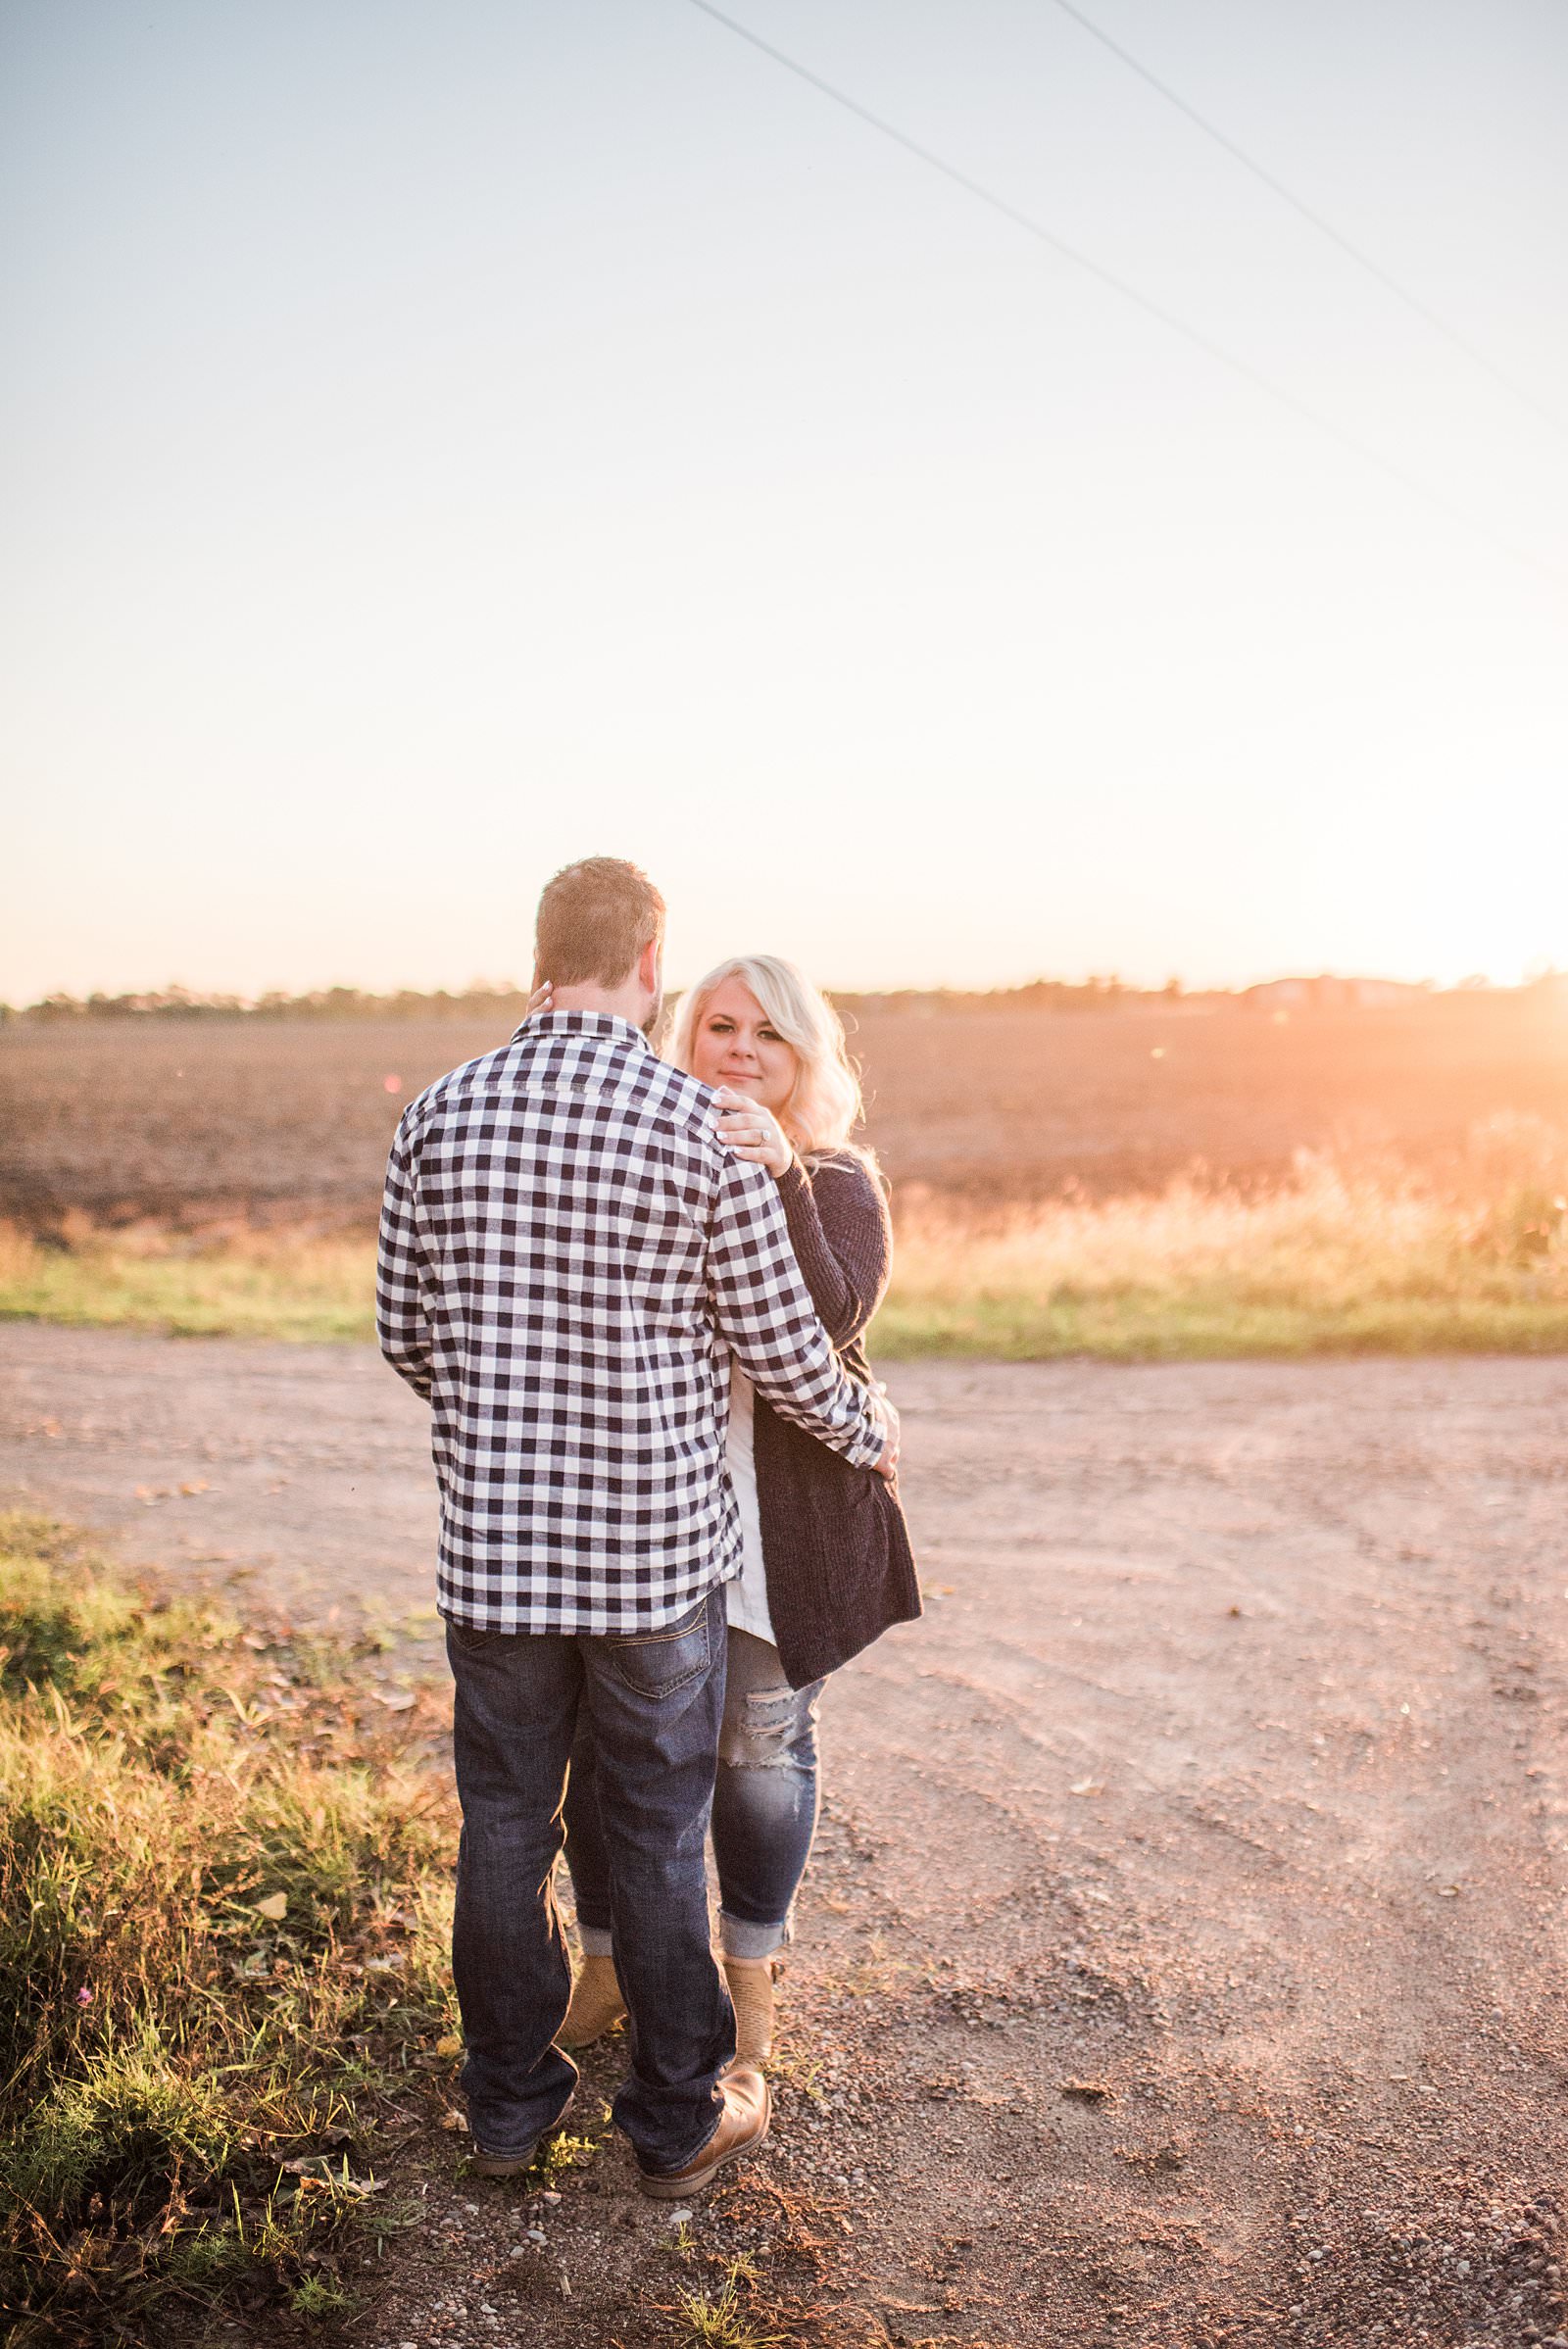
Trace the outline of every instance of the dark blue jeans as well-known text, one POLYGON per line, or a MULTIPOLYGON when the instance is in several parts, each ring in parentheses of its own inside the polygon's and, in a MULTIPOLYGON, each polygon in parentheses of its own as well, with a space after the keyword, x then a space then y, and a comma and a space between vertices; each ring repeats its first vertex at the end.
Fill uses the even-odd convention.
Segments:
POLYGON ((570 1967, 554 1886, 569 1761, 579 1719, 591 1725, 597 1758, 599 1806, 611 1857, 616 1963, 631 2021, 631 2071, 612 2107, 646 2170, 676 2170, 704 2146, 722 2114, 717 2077, 734 2052, 733 2014, 710 1953, 704 1857, 723 1699, 725 1648, 723 1592, 711 1593, 680 1621, 651 1634, 610 1638, 479 1632, 449 1622, 446 1640, 456 1686, 454 1752, 463 1816, 454 1935, 454 1970, 467 2052, 462 2078, 475 2139, 485 2151, 508 2156, 528 2146, 564 2112, 578 2074, 554 2041, 569 2004, 570 1967))
MULTIPOLYGON (((720 1939, 726 1957, 756 1959, 769 1955, 789 1938, 794 1901, 811 1850, 819 1805, 816 1729, 822 1680, 793 1690, 773 1645, 738 1628, 729 1627, 727 1678, 711 1826, 720 1899, 720 1939)), ((599 1769, 592 1724, 585 1716, 579 1723, 565 1810, 566 1861, 573 1884, 579 1933, 586 1950, 618 1950, 612 1920, 614 1867, 598 1797, 599 1769)))

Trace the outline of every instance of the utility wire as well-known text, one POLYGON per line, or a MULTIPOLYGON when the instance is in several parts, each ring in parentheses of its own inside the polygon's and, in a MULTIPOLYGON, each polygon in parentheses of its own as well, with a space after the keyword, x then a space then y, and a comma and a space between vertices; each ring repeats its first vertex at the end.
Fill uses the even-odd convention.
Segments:
POLYGON ((1054 0, 1054 4, 1197 126, 1215 143, 1416 316, 1558 433, 1568 434, 1562 418, 1504 371, 1480 349, 1266 169, 1069 0, 1054 0))
POLYGON ((1549 562, 1521 547, 1269 377, 1007 201, 713 5, 711 0, 688 0, 690 4, 1041 243, 1072 263, 1161 324, 1421 500, 1520 563, 1547 577, 1559 590, 1568 585, 1568 578, 1549 562))

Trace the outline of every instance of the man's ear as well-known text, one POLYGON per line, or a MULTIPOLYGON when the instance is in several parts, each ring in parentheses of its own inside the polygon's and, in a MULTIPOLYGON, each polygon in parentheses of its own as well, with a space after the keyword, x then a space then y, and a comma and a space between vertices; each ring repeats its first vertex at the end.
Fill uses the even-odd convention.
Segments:
POLYGON ((642 989, 651 996, 660 993, 660 970, 662 955, 662 943, 657 937, 649 941, 640 957, 637 970, 638 982, 642 989))

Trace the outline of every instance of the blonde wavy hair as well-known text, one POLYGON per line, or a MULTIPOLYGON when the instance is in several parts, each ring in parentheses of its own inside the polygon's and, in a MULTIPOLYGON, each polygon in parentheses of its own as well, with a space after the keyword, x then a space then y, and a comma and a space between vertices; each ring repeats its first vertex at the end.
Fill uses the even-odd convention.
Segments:
POLYGON ((842 1020, 823 995, 809 985, 794 964, 770 954, 733 956, 714 967, 680 998, 667 1053, 674 1064, 690 1073, 693 1042, 709 1001, 729 978, 737 978, 750 990, 769 1021, 795 1052, 798 1064, 796 1082, 778 1117, 795 1148, 806 1157, 855 1147, 858 1155, 870 1158, 863 1146, 850 1146, 850 1135, 863 1113, 859 1076, 850 1058, 842 1020))

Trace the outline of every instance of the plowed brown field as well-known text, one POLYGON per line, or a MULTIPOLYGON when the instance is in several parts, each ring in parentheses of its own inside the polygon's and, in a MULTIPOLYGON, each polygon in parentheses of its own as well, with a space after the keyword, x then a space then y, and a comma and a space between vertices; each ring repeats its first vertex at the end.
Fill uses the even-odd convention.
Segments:
MULTIPOLYGON (((1258 1010, 1144 1009, 1077 1015, 1010 1009, 866 1010, 853 1039, 866 1075, 870 1135, 894 1183, 984 1199, 1027 1199, 1077 1186, 1096 1196, 1156 1187, 1196 1163, 1243 1185, 1278 1178, 1299 1150, 1387 1154, 1427 1166, 1461 1157, 1487 1120, 1521 1114, 1568 1127, 1568 1002, 1543 990, 1442 998, 1401 1009, 1295 1014, 1282 1023, 1258 1010)), ((386 1146, 402 1104, 439 1073, 500 1041, 494 1030, 456 1022, 151 1020, 24 1023, 0 1027, 0 1214, 41 1224, 72 1208, 111 1221, 145 1216, 209 1224, 226 1217, 364 1225, 374 1216, 386 1146)))

